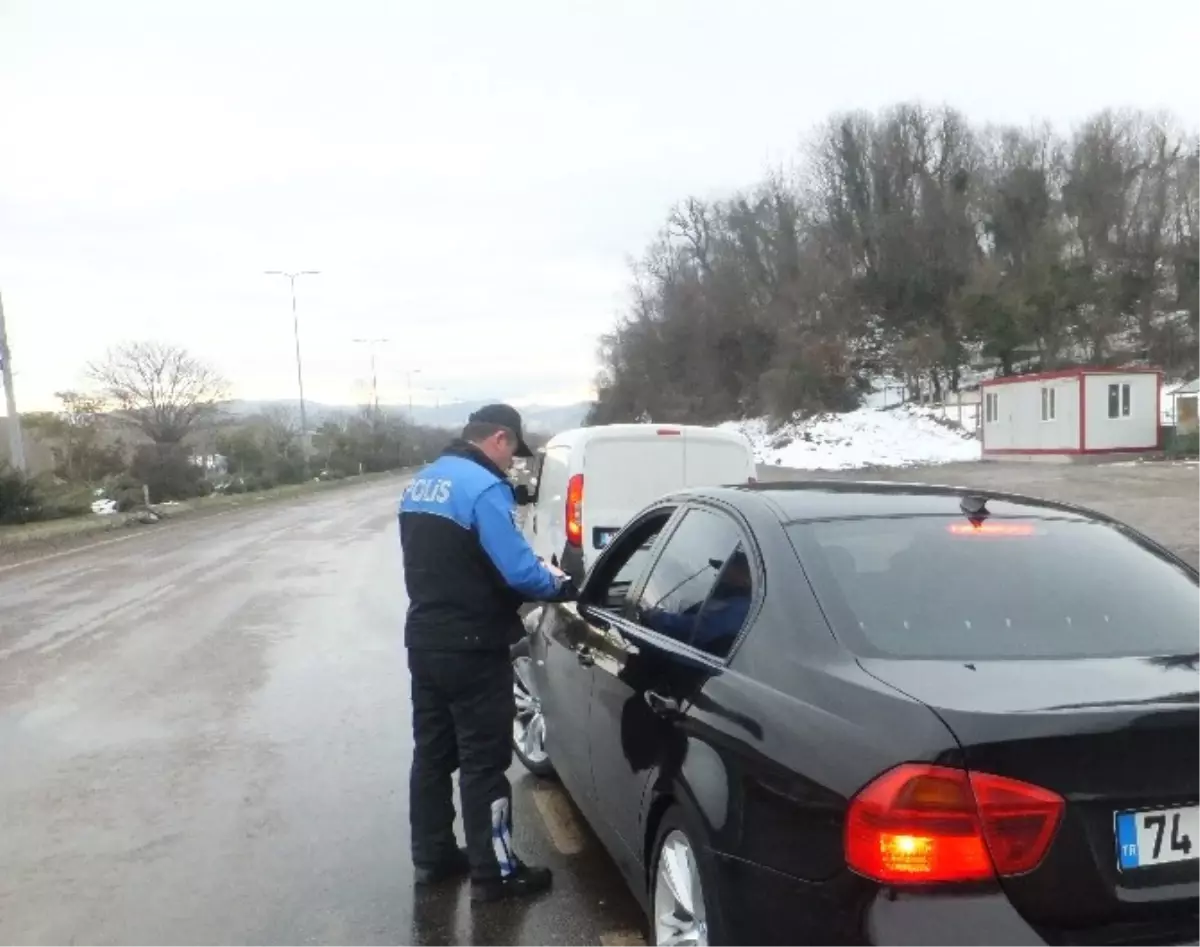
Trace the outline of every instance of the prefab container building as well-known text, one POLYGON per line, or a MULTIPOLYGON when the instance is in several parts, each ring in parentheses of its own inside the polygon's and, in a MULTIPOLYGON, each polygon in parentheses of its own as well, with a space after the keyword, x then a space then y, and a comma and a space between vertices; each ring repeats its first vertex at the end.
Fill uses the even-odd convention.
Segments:
POLYGON ((1083 455, 1157 450, 1161 445, 1161 372, 1153 369, 1075 369, 992 379, 982 383, 983 399, 982 452, 985 457, 1011 456, 1017 458, 1068 460, 1083 455))

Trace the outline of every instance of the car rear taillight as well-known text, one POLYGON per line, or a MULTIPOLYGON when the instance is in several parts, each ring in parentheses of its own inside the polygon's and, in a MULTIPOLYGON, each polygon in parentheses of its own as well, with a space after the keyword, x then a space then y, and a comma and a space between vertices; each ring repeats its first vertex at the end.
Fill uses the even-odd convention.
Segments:
POLYGON ((847 866, 861 875, 885 883, 935 883, 975 881, 1024 873, 1038 866, 1048 850, 1063 815, 1065 801, 1052 791, 1003 777, 926 764, 904 764, 882 775, 857 794, 847 812, 844 839, 847 866))
POLYGON ((565 517, 566 521, 566 534, 568 544, 575 547, 582 546, 583 531, 582 510, 584 479, 583 474, 576 474, 569 479, 567 492, 565 517))

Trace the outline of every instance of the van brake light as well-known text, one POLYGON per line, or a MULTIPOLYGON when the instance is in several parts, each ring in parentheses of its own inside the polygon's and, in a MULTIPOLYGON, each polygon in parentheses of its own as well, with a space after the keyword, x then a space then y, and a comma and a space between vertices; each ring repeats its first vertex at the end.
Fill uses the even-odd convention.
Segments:
POLYGON ((1003 536, 1029 536, 1035 534, 1035 528, 1029 523, 981 522, 954 522, 947 528, 952 535, 967 536, 980 536, 984 535, 1003 536))
POLYGON ((565 517, 567 542, 570 546, 578 547, 582 545, 583 534, 582 509, 584 482, 583 474, 576 474, 569 479, 567 492, 565 517))

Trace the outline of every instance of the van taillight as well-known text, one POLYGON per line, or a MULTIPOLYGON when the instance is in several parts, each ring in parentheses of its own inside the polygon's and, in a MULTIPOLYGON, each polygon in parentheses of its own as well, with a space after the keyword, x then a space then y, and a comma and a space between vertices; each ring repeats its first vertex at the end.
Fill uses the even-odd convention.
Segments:
POLYGON ((566 533, 568 545, 578 547, 582 545, 583 532, 582 513, 584 478, 582 474, 576 474, 569 479, 566 501, 566 533))
POLYGON ((1041 862, 1054 839, 1066 802, 1053 792, 1022 782, 998 776, 926 764, 905 764, 888 771, 857 794, 848 809, 843 845, 848 866, 859 874, 884 883, 937 883, 977 881, 1029 872, 1041 862))

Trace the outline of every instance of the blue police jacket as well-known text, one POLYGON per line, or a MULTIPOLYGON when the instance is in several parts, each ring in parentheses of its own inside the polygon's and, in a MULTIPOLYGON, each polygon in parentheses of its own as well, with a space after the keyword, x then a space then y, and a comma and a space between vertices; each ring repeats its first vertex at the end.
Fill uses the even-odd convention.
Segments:
POLYGON ((405 634, 406 647, 430 650, 503 650, 523 634, 518 611, 523 602, 552 599, 560 592, 561 583, 536 556, 518 528, 515 494, 505 475, 475 446, 457 440, 433 463, 418 473, 403 495, 399 514, 406 587, 410 599, 405 634))

